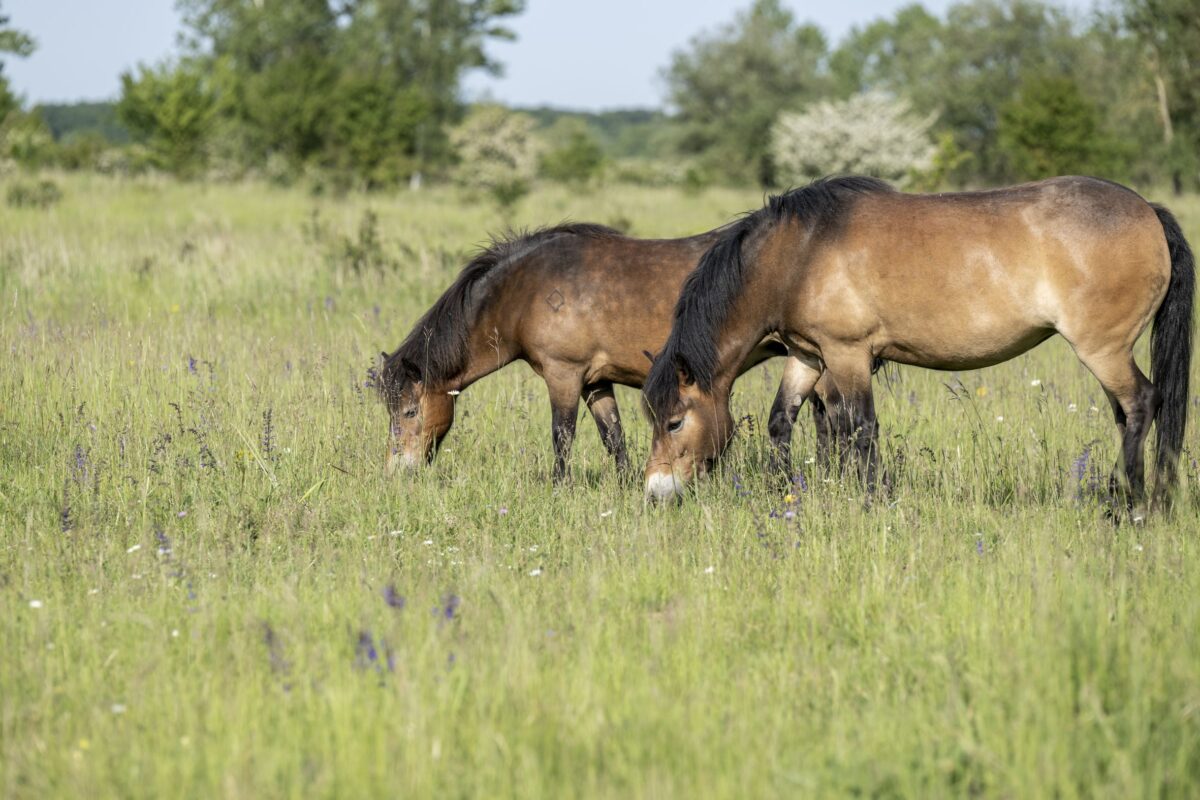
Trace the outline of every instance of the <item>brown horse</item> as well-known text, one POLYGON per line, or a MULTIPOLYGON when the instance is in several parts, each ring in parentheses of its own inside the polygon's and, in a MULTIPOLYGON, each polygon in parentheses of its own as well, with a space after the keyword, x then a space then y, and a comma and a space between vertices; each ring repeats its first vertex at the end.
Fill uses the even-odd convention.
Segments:
MULTIPOLYGON (((415 467, 431 461, 453 422, 456 397, 466 386, 516 360, 525 360, 546 383, 551 401, 556 480, 565 476, 576 423, 581 395, 595 419, 601 438, 621 469, 629 467, 613 384, 640 387, 650 367, 649 351, 660 349, 670 330, 671 312, 683 281, 703 254, 722 235, 722 229, 689 238, 669 240, 639 240, 598 225, 570 224, 496 241, 473 260, 418 323, 397 351, 384 355, 379 384, 390 414, 389 473, 400 466, 415 467)), ((773 457, 778 470, 786 470, 792 424, 802 401, 781 390, 772 413, 773 457)), ((769 357, 788 353, 779 340, 769 337, 746 350, 737 375, 769 357)))
POLYGON ((872 178, 847 177, 822 180, 778 197, 724 232, 684 285, 669 339, 646 380, 644 395, 654 421, 652 452, 646 471, 646 496, 658 500, 679 496, 686 482, 709 468, 728 443, 733 428, 729 408, 730 385, 744 357, 764 336, 777 335, 789 348, 790 392, 803 397, 819 379, 827 380, 826 401, 834 433, 871 487, 878 453, 870 366, 875 358, 943 370, 976 369, 1009 360, 1058 333, 1102 384, 1120 431, 1128 503, 1139 504, 1143 495, 1143 446, 1151 421, 1157 421, 1157 464, 1160 490, 1172 486, 1186 422, 1191 345, 1194 266, 1191 252, 1173 215, 1122 186, 1096 179, 1069 176, 993 191, 927 195, 903 194, 872 178), (1153 316, 1151 347, 1152 384, 1135 364, 1132 347, 1153 316))

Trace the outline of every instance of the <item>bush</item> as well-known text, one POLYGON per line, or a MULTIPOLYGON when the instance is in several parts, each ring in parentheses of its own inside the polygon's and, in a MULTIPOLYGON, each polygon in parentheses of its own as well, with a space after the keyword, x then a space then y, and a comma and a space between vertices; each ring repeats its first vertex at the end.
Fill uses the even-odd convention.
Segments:
POLYGON ((534 134, 535 123, 528 115, 512 113, 499 106, 481 106, 473 110, 466 119, 450 136, 460 162, 455 172, 455 178, 463 186, 484 192, 506 213, 529 191, 529 185, 536 173, 541 147, 534 134))
POLYGON ((62 199, 62 193, 56 182, 44 180, 36 183, 17 182, 10 185, 6 193, 6 202, 11 207, 45 209, 57 204, 62 199))
POLYGON ((781 115, 772 130, 772 151, 777 175, 785 183, 806 182, 826 175, 851 173, 872 175, 902 183, 906 182, 914 171, 928 170, 932 163, 936 149, 929 136, 934 117, 917 118, 906 100, 892 98, 881 92, 867 92, 842 101, 825 101, 814 104, 802 112, 781 115))
POLYGON ((598 177, 602 172, 605 160, 603 151, 582 121, 563 117, 547 133, 550 148, 542 155, 540 169, 542 176, 548 179, 570 184, 585 184, 598 177))

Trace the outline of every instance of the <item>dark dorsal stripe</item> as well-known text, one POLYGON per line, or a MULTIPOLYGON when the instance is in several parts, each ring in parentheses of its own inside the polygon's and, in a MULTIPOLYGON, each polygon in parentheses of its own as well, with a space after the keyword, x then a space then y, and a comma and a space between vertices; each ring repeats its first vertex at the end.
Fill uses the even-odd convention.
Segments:
POLYGON ((398 349, 384 359, 379 384, 384 395, 401 390, 407 380, 434 382, 446 380, 460 373, 466 365, 474 311, 485 297, 475 290, 491 291, 497 284, 484 281, 499 269, 520 262, 542 245, 561 236, 570 235, 587 238, 617 237, 622 235, 616 230, 596 224, 570 223, 548 228, 496 237, 468 263, 452 284, 422 317, 398 349))
POLYGON ((656 419, 662 421, 678 400, 678 369, 684 369, 704 391, 711 391, 718 364, 717 338, 744 286, 746 271, 742 250, 747 238, 763 226, 787 219, 796 219, 816 232, 838 222, 857 197, 864 194, 894 191, 890 185, 878 179, 861 176, 843 176, 819 179, 808 185, 770 198, 764 207, 745 216, 729 228, 705 254, 685 283, 675 309, 672 331, 664 348, 652 367, 643 390, 647 405, 656 419))

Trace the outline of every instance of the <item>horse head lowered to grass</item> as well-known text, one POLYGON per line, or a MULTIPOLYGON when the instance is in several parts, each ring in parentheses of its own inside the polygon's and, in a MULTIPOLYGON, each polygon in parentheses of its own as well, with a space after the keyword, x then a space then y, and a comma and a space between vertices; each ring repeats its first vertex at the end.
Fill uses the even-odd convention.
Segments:
MULTIPOLYGON (((379 384, 390 415, 388 468, 417 467, 432 461, 453 423, 458 394, 474 382, 516 360, 525 360, 547 385, 551 402, 556 481, 566 475, 580 397, 587 403, 607 449, 622 469, 629 464, 613 384, 640 387, 652 363, 648 354, 661 348, 667 337, 680 287, 703 253, 722 236, 722 229, 687 238, 664 240, 635 239, 599 225, 570 224, 497 240, 475 257, 420 320, 396 352, 384 355, 379 384)), ((772 412, 773 456, 779 470, 786 470, 792 423, 805 396, 795 394, 791 368, 786 373, 772 412)), ((738 375, 767 358, 788 352, 779 340, 769 336, 747 349, 735 371, 738 375)))
POLYGON ((1122 477, 1114 473, 1113 491, 1123 488, 1131 505, 1141 503, 1144 490, 1143 448, 1151 421, 1157 424, 1158 485, 1164 493, 1172 486, 1186 422, 1191 351, 1194 266, 1191 252, 1172 213, 1117 184, 1093 178, 1066 177, 990 191, 925 195, 904 194, 871 177, 828 178, 770 199, 767 205, 724 231, 688 279, 679 297, 670 336, 645 382, 644 397, 653 417, 653 445, 645 476, 648 499, 678 499, 687 483, 710 468, 731 439, 730 388, 743 358, 766 336, 776 336, 786 345, 795 393, 806 394, 821 379, 831 428, 842 451, 852 454, 869 488, 875 479, 879 449, 870 370, 876 358, 941 370, 976 369, 1009 360, 1056 334, 1063 336, 1101 384, 1112 406, 1121 440, 1122 477), (1152 317, 1151 383, 1136 364, 1131 350, 1152 317))

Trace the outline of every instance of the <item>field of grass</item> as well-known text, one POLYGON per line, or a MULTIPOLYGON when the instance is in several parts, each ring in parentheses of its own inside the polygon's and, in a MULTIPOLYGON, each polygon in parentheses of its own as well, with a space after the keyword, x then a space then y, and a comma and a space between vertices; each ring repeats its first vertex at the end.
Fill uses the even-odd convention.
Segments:
MULTIPOLYGON (((389 481, 382 475, 386 413, 363 382, 375 353, 393 348, 499 218, 448 189, 387 197, 311 198, 299 190, 60 177, 65 198, 53 208, 0 211, 0 797, 779 796, 1197 797, 1200 785, 1200 419, 1189 428, 1183 499, 1174 518, 1114 526, 1097 497, 1116 454, 1113 424, 1099 387, 1058 340, 997 369, 953 375, 904 369, 879 387, 879 413, 897 486, 890 501, 865 510, 859 490, 825 477, 812 466, 813 433, 804 412, 794 443, 801 480, 790 503, 764 480, 765 418, 779 368, 750 372, 735 395, 735 415, 748 417, 723 469, 681 508, 645 509, 640 490, 617 481, 589 419, 581 419, 570 485, 552 489, 548 400, 531 370, 517 364, 463 393, 457 422, 433 470, 389 481)), ((761 201, 760 194, 614 188, 579 197, 547 187, 522 204, 519 225, 574 219, 631 225, 635 235, 682 235, 713 227, 761 201)), ((619 394, 635 458, 645 459, 649 430, 630 391, 619 394)), ((1200 199, 1171 201, 1193 242, 1200 242, 1200 199)))

